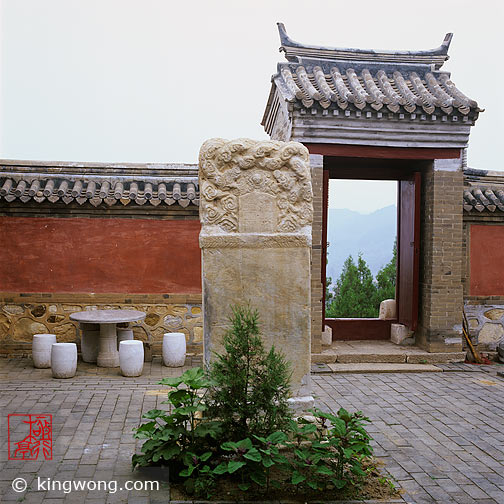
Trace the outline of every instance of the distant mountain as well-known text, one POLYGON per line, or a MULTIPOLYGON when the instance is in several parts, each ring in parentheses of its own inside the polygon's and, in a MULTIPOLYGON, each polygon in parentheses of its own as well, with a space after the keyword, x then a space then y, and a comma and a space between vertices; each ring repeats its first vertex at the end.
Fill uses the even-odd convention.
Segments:
POLYGON ((332 278, 333 286, 342 271, 343 263, 350 254, 356 259, 360 251, 375 277, 382 266, 388 263, 392 257, 393 244, 396 236, 397 220, 397 210, 395 205, 391 205, 369 214, 363 214, 346 209, 328 209, 328 255, 327 276, 332 278))

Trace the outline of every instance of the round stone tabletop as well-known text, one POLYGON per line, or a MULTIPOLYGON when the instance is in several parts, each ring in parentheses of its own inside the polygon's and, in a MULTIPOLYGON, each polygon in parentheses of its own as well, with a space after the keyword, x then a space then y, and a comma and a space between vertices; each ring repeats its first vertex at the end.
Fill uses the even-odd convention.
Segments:
POLYGON ((70 319, 75 321, 84 323, 107 324, 130 322, 142 320, 146 317, 146 313, 138 310, 92 310, 88 311, 75 312, 70 315, 70 319))

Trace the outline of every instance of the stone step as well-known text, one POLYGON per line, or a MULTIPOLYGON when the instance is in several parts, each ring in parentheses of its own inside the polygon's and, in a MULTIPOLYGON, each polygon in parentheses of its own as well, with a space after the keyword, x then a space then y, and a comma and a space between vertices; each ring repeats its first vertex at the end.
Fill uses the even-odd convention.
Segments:
POLYGON ((323 363, 327 364, 334 363, 344 364, 357 363, 370 363, 419 364, 435 364, 459 362, 464 362, 467 354, 463 352, 429 353, 418 350, 408 351, 386 352, 368 352, 364 353, 360 352, 350 352, 338 353, 328 350, 321 353, 311 355, 311 363, 323 363))
POLYGON ((439 367, 429 364, 418 364, 396 363, 347 363, 343 364, 337 363, 329 363, 327 365, 333 373, 408 373, 431 372, 442 372, 443 370, 439 367))

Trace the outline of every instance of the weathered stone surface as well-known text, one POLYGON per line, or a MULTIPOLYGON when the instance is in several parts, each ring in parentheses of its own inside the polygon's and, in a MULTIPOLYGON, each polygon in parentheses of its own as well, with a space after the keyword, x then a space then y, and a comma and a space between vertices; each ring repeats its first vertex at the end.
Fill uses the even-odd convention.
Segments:
POLYGON ((412 373, 425 372, 442 372, 442 369, 430 364, 412 364, 402 363, 398 364, 386 363, 355 363, 349 364, 337 363, 335 364, 328 364, 328 366, 334 373, 407 373, 414 372, 412 373))
POLYGON ((3 306, 3 311, 8 314, 14 315, 23 314, 24 312, 24 307, 23 307, 19 305, 7 305, 3 306))
POLYGON ((65 318, 63 315, 59 315, 55 314, 56 315, 51 315, 47 318, 47 322, 51 324, 56 323, 62 322, 65 318))
POLYGON ((479 322, 478 319, 469 319, 468 321, 470 329, 475 329, 479 326, 479 322))
POLYGON ((196 326, 198 327, 194 327, 193 332, 193 343, 201 343, 203 340, 203 327, 202 327, 196 326))
POLYGON ((500 320, 504 315, 504 309, 496 308, 484 312, 484 316, 487 318, 494 321, 496 320, 500 320))
POLYGON ((43 316, 46 312, 46 306, 44 305, 38 305, 33 307, 32 307, 30 311, 33 316, 38 318, 43 316))
POLYGON ((58 312, 58 306, 56 305, 49 305, 48 309, 49 313, 53 313, 54 314, 58 312))
POLYGON ((31 342, 34 334, 43 333, 48 333, 47 328, 43 323, 36 322, 29 318, 24 317, 17 320, 14 324, 12 330, 12 336, 13 340, 18 341, 31 342))
POLYGON ((332 331, 331 327, 326 325, 324 330, 322 334, 322 343, 323 345, 330 346, 332 343, 332 331))
POLYGON ((160 317, 158 314, 154 313, 148 313, 146 317, 144 322, 148 325, 150 326, 154 326, 159 322, 160 318, 160 317))
POLYGON ((428 353, 424 355, 411 354, 407 356, 407 362, 413 364, 425 364, 448 363, 461 362, 465 361, 466 356, 466 352, 443 352, 441 353, 428 353))
POLYGON ((493 323, 485 323, 478 336, 478 345, 485 345, 488 349, 492 350, 496 349, 499 343, 504 337, 504 329, 501 324, 493 323))
POLYGON ((0 340, 5 338, 7 337, 10 325, 10 322, 7 316, 1 313, 0 314, 0 340))
POLYGON ((71 323, 67 323, 59 326, 54 327, 52 330, 53 333, 56 334, 57 340, 59 342, 74 342, 76 339, 76 326, 71 323))
POLYGON ((379 315, 379 319, 386 320, 395 319, 397 318, 396 307, 396 299, 387 299, 380 303, 379 315))
POLYGON ((170 328, 173 329, 182 327, 183 323, 182 317, 178 316, 167 315, 164 319, 164 324, 170 328))
POLYGON ((201 314, 201 307, 193 306, 191 309, 191 314, 193 315, 197 315, 201 314))
POLYGON ((406 355, 403 353, 394 354, 370 353, 363 354, 358 353, 354 354, 346 354, 338 355, 337 360, 338 363, 406 363, 406 355))
POLYGON ((250 303, 252 308, 258 310, 262 334, 267 347, 274 345, 284 353, 292 366, 292 388, 294 396, 310 396, 310 345, 311 341, 310 264, 311 224, 313 212, 311 182, 308 151, 300 143, 258 142, 245 139, 230 141, 215 139, 205 143, 200 152, 200 219, 203 227, 200 236, 203 270, 204 346, 205 361, 209 361, 213 351, 221 351, 222 336, 227 329, 232 305, 250 303))
POLYGON ((400 344, 406 339, 410 336, 410 331, 405 325, 401 324, 391 324, 391 341, 396 344, 400 344))

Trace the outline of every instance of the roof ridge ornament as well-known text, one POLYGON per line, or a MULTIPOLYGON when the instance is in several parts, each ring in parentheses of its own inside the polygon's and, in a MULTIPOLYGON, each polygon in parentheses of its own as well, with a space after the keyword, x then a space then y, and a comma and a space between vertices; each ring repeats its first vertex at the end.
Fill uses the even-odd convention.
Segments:
POLYGON ((429 50, 411 51, 370 50, 366 49, 325 47, 321 46, 301 44, 291 39, 287 34, 285 26, 282 22, 277 22, 281 43, 280 52, 284 52, 287 60, 292 62, 301 63, 303 58, 308 59, 312 59, 336 61, 346 61, 380 63, 388 63, 422 65, 431 66, 434 70, 439 70, 445 61, 449 59, 448 50, 454 33, 447 33, 442 43, 439 47, 429 50))

